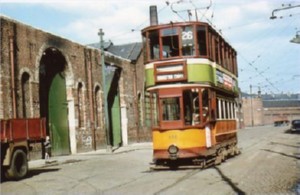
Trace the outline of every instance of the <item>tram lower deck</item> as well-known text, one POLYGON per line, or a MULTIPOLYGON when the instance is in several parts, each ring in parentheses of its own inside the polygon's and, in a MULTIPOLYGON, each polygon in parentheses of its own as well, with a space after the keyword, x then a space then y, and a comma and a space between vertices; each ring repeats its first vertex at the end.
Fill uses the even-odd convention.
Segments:
POLYGON ((227 156, 236 154, 238 153, 237 142, 237 133, 234 104, 233 98, 228 98, 221 97, 214 88, 200 85, 177 85, 176 87, 168 88, 157 88, 151 91, 151 95, 153 122, 153 127, 152 131, 153 139, 153 160, 155 165, 160 166, 160 165, 171 166, 175 164, 179 166, 180 162, 188 163, 192 165, 195 163, 204 162, 208 159, 214 159, 216 164, 224 160, 227 156))

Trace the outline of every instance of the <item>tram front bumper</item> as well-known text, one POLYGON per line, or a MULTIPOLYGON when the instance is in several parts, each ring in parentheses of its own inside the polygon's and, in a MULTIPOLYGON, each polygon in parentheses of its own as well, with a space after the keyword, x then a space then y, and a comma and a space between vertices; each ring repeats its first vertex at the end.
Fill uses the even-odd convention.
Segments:
POLYGON ((169 159, 174 160, 182 158, 196 158, 200 156, 206 156, 207 154, 207 148, 205 147, 186 148, 180 148, 174 145, 172 145, 165 149, 154 149, 153 151, 153 155, 154 159, 169 159))

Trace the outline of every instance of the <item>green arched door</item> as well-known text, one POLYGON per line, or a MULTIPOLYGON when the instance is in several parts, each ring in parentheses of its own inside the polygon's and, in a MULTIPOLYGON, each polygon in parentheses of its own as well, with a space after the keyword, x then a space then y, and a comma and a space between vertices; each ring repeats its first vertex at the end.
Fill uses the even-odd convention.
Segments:
POLYGON ((49 121, 50 131, 52 146, 52 155, 65 155, 70 154, 69 134, 68 121, 68 110, 67 106, 68 106, 66 98, 66 85, 65 78, 62 73, 56 73, 56 75, 54 76, 49 89, 49 121))
POLYGON ((112 122, 113 138, 113 146, 120 146, 122 141, 121 138, 121 124, 120 117, 121 119, 120 112, 121 112, 120 107, 120 100, 119 93, 116 93, 114 97, 112 97, 113 99, 113 104, 111 108, 111 118, 112 122))
POLYGON ((107 97, 108 109, 110 128, 110 135, 111 140, 110 140, 113 146, 119 146, 122 144, 121 135, 121 116, 120 111, 121 113, 120 104, 119 84, 120 74, 120 68, 112 67, 107 65, 106 70, 106 85, 107 97))

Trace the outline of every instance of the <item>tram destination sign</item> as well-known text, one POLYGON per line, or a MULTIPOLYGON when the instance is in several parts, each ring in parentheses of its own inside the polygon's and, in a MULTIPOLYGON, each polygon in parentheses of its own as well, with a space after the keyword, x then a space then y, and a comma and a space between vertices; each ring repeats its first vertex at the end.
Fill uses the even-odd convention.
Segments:
POLYGON ((234 82, 233 78, 226 74, 218 70, 216 72, 217 78, 217 82, 228 88, 232 89, 235 85, 235 80, 234 82))
POLYGON ((155 70, 155 74, 156 82, 168 82, 177 81, 186 80, 186 70, 185 63, 175 63, 173 64, 162 64, 156 65, 155 70))

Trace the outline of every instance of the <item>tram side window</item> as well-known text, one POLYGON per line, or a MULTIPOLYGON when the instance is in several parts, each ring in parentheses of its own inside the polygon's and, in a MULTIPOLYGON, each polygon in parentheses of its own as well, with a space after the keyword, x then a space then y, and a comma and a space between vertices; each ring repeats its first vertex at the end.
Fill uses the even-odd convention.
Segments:
POLYGON ((226 119, 230 119, 230 113, 229 106, 229 102, 227 101, 225 101, 225 113, 226 119))
POLYGON ((158 59, 159 59, 160 54, 158 53, 160 53, 159 40, 159 35, 158 31, 150 31, 149 34, 149 42, 150 58, 151 60, 158 59))
POLYGON ((183 93, 183 99, 184 111, 184 115, 185 125, 195 125, 200 123, 199 106, 199 93, 191 90, 184 90, 183 93))
POLYGON ((219 52, 220 58, 220 64, 223 68, 224 67, 224 63, 223 54, 224 53, 223 42, 224 41, 220 40, 219 44, 219 48, 220 54, 219 52))
POLYGON ((147 62, 145 61, 150 60, 146 51, 147 51, 147 39, 143 33, 142 42, 143 40, 143 49, 144 53, 143 51, 144 62, 147 62))
POLYGON ((216 118, 221 119, 226 119, 226 111, 225 111, 226 109, 225 104, 225 100, 221 99, 218 98, 217 105, 218 113, 218 117, 216 118))
POLYGON ((218 119, 222 118, 221 117, 221 113, 219 112, 221 111, 220 106, 220 100, 221 99, 217 98, 216 106, 217 118, 218 119))
POLYGON ((206 27, 204 26, 198 26, 197 29, 197 37, 198 41, 197 45, 198 43, 199 55, 202 56, 206 56, 207 54, 206 36, 206 27))
POLYGON ((162 45, 163 53, 162 51, 163 58, 167 58, 177 56, 179 56, 179 43, 178 32, 177 28, 165 28, 167 29, 162 29, 162 45))
POLYGON ((217 116, 217 105, 216 92, 214 90, 210 90, 209 99, 210 115, 210 120, 216 120, 217 116))
POLYGON ((184 26, 183 25, 181 34, 182 44, 182 55, 185 56, 191 56, 195 54, 194 42, 193 27, 191 26, 184 26))
POLYGON ((220 56, 219 49, 220 51, 220 46, 219 42, 217 38, 215 38, 215 58, 217 59, 215 59, 218 65, 219 64, 220 66, 221 62, 220 60, 220 56))
POLYGON ((179 97, 174 97, 170 98, 164 98, 161 100, 162 106, 162 117, 164 121, 169 121, 180 120, 180 101, 179 97))
POLYGON ((209 110, 210 112, 209 107, 210 107, 209 104, 209 96, 208 89, 202 89, 202 117, 203 115, 202 119, 204 123, 205 122, 209 119, 209 110))

